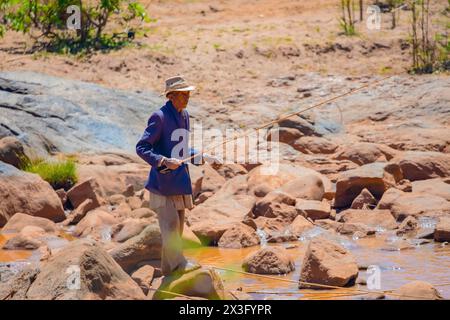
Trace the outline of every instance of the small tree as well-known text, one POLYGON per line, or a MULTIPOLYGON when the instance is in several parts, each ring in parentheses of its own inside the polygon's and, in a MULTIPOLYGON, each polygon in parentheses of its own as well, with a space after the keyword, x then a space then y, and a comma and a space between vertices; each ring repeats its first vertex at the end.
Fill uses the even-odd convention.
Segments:
POLYGON ((354 35, 356 34, 355 25, 355 20, 354 15, 355 17, 354 8, 355 8, 353 0, 341 0, 341 4, 342 16, 340 20, 340 25, 343 30, 345 35, 354 35))
MULTIPOLYGON (((122 44, 124 39, 119 39, 118 34, 109 35, 105 33, 105 28, 112 18, 116 18, 119 23, 128 25, 131 20, 138 19, 142 21, 151 22, 143 6, 135 1, 117 0, 94 0, 87 3, 80 0, 0 0, 0 19, 4 21, 3 31, 10 30, 21 32, 30 36, 35 40, 35 44, 50 49, 59 49, 66 46, 72 51, 87 48, 93 48, 100 49, 122 44), (67 28, 67 21, 72 15, 67 9, 75 5, 79 10, 80 16, 78 17, 80 21, 79 27, 76 31, 72 31, 67 28)), ((0 28, 0 37, 3 32, 0 28)))

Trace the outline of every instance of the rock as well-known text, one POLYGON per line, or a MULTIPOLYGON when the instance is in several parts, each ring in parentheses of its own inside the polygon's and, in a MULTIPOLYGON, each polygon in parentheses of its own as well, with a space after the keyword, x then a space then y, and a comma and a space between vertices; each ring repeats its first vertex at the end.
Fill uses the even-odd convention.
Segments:
POLYGON ((144 265, 135 271, 131 274, 131 278, 137 283, 142 290, 146 296, 151 286, 152 281, 154 276, 154 271, 155 271, 153 267, 149 265, 144 265))
POLYGON ((314 227, 313 223, 308 220, 303 216, 299 214, 294 220, 288 227, 289 232, 292 234, 297 238, 304 232, 314 227))
POLYGON ((100 201, 96 193, 96 188, 98 188, 98 184, 95 179, 91 178, 82 182, 78 183, 74 186, 67 192, 67 197, 75 209, 82 204, 87 198, 93 201, 86 209, 88 211, 92 210, 100 206, 100 201))
POLYGON ((412 151, 408 151, 392 159, 391 162, 398 164, 405 178, 411 181, 430 179, 440 177, 446 177, 450 176, 450 154, 446 154, 438 152, 426 151, 427 152, 412 151))
POLYGON ((303 135, 310 136, 321 136, 321 134, 320 133, 316 131, 313 124, 305 119, 302 115, 297 115, 299 116, 295 116, 282 120, 278 123, 280 127, 294 128, 300 131, 303 135))
POLYGON ((340 228, 343 223, 338 222, 330 219, 319 219, 314 222, 316 226, 320 227, 327 230, 332 230, 336 231, 340 228))
POLYGON ((315 237, 309 243, 303 261, 302 268, 300 273, 299 288, 310 288, 319 289, 322 287, 307 284, 302 282, 343 287, 353 286, 358 275, 358 266, 354 258, 351 253, 341 246, 322 237, 315 237))
POLYGON ((147 220, 141 219, 128 218, 113 227, 114 232, 112 234, 112 240, 119 242, 123 242, 141 233, 144 228, 152 222, 147 220))
POLYGON ((292 145, 295 149, 303 153, 308 154, 330 154, 334 153, 338 146, 333 142, 329 140, 322 137, 310 137, 306 136, 298 139, 293 142, 292 145))
POLYGON ((248 173, 248 171, 245 167, 240 164, 234 163, 228 163, 220 165, 219 165, 217 169, 216 170, 220 175, 226 179, 230 179, 238 175, 244 175, 248 173))
POLYGON ((379 209, 386 209, 390 210, 396 199, 405 194, 404 193, 404 192, 395 188, 389 188, 383 195, 378 204, 376 208, 379 209))
POLYGON ((225 231, 224 233, 220 238, 218 245, 219 247, 228 248, 235 248, 235 249, 248 247, 258 245, 260 242, 260 240, 254 229, 244 224, 240 223, 225 231))
POLYGON ((377 203, 377 201, 370 192, 365 187, 361 192, 353 201, 351 205, 351 209, 367 209, 375 207, 377 203))
POLYGON ((251 211, 253 215, 253 217, 257 217, 261 216, 270 218, 281 217, 285 218, 287 220, 291 221, 297 216, 297 212, 294 206, 296 200, 286 193, 279 191, 272 191, 263 198, 255 203, 255 204, 251 211))
POLYGON ((450 218, 448 217, 441 217, 438 222, 434 233, 434 240, 440 242, 450 242, 450 218))
POLYGON ((279 246, 275 247, 272 246, 268 247, 264 247, 253 253, 252 253, 245 258, 242 265, 243 269, 248 272, 260 274, 283 274, 288 273, 294 270, 295 266, 294 262, 292 258, 285 248, 279 246))
POLYGON ((117 205, 115 206, 122 204, 120 203, 126 202, 126 197, 122 194, 113 194, 115 195, 111 195, 108 199, 108 202, 112 205, 117 205))
POLYGON ((324 201, 306 200, 301 199, 297 199, 295 206, 295 208, 298 214, 304 216, 305 218, 309 218, 313 220, 321 219, 325 219, 330 216, 331 208, 328 202, 324 201))
POLYGON ((335 230, 341 234, 348 235, 359 235, 357 236, 362 237, 375 234, 375 229, 362 223, 343 223, 335 230))
POLYGON ((391 295, 387 294, 389 298, 397 300, 438 300, 442 299, 442 297, 437 289, 430 284, 426 282, 422 281, 414 281, 404 285, 393 291, 391 295))
POLYGON ((139 197, 135 196, 134 196, 127 198, 127 202, 132 211, 140 208, 142 207, 142 201, 139 197))
POLYGON ((339 215, 338 222, 351 223, 361 223, 369 227, 376 228, 382 228, 390 230, 397 228, 397 223, 392 215, 389 210, 380 210, 376 209, 372 210, 352 209, 348 209, 343 211, 339 215))
POLYGON ((226 223, 219 223, 210 219, 194 224, 191 228, 192 232, 198 237, 203 245, 213 245, 217 244, 220 239, 225 232, 233 226, 233 223, 230 222, 226 223))
POLYGON ((55 191, 58 196, 60 199, 63 206, 65 206, 67 201, 67 194, 65 190, 61 188, 62 189, 59 189, 55 191))
POLYGON ((272 141, 272 139, 279 142, 284 143, 291 145, 294 141, 303 136, 302 132, 295 128, 279 127, 278 128, 274 128, 269 131, 267 135, 267 141, 272 141))
MULTIPOLYGON (((223 284, 218 274, 214 270, 202 268, 184 274, 180 277, 174 277, 172 276, 164 277, 161 286, 158 287, 158 290, 171 292, 185 295, 193 297, 199 297, 211 300, 220 300, 225 298, 225 293, 223 284)), ((171 294, 158 291, 153 295, 153 300, 167 299, 173 297, 171 294)))
POLYGON ((319 201, 323 199, 325 192, 325 187, 323 183, 324 180, 315 174, 310 174, 303 177, 292 180, 282 185, 278 190, 284 192, 293 197, 297 199, 314 200, 319 201))
POLYGON ((396 233, 399 237, 400 236, 412 233, 412 232, 417 231, 418 227, 418 221, 412 216, 408 216, 402 221, 396 233))
POLYGON ((134 269, 138 263, 154 259, 160 259, 161 255, 161 236, 159 228, 156 224, 150 224, 138 235, 131 238, 115 247, 109 251, 110 254, 113 258, 124 270, 128 272, 134 269))
POLYGON ((129 215, 132 218, 138 219, 143 218, 157 218, 157 214, 152 210, 148 208, 140 208, 132 211, 129 215))
POLYGON ((362 165, 375 162, 386 162, 392 159, 392 158, 399 152, 389 147, 381 144, 370 143, 366 142, 357 142, 357 143, 346 145, 334 156, 334 159, 341 160, 349 160, 359 165, 362 165))
POLYGON ((16 138, 12 136, 8 136, 0 139, 0 161, 11 165, 19 169, 26 163, 30 160, 25 153, 22 143, 16 138))
POLYGON ((28 173, 21 171, 14 167, 0 161, 0 199, 2 199, 0 203, 0 227, 4 226, 9 219, 16 213, 19 212, 37 217, 47 218, 55 222, 59 222, 65 219, 64 211, 60 199, 50 185, 35 174, 28 173))
POLYGON ((7 282, 5 283, 0 283, 0 300, 23 300, 27 299, 27 292, 31 285, 35 280, 40 271, 39 267, 34 266, 30 266, 20 271, 7 282))
POLYGON ((117 223, 117 220, 108 212, 104 211, 100 209, 93 210, 87 213, 85 217, 77 224, 73 232, 74 236, 79 237, 86 237, 90 235, 94 235, 95 231, 99 231, 113 225, 117 223))
POLYGON ((437 179, 420 180, 412 182, 412 193, 423 193, 432 195, 440 197, 450 201, 450 184, 445 182, 440 178, 435 178, 437 179))
POLYGON ((34 217, 27 214, 19 213, 15 213, 2 229, 2 232, 20 232, 24 228, 28 226, 35 226, 41 228, 46 232, 50 233, 54 233, 57 231, 57 227, 55 223, 49 219, 38 217, 34 217))
POLYGON ((53 300, 67 300, 118 299, 144 299, 145 297, 139 287, 120 267, 97 242, 85 239, 71 242, 71 243, 54 255, 46 262, 42 264, 41 271, 36 277, 29 288, 26 295, 26 299, 53 300), (80 277, 78 282, 76 276, 80 277))
POLYGON ((33 250, 37 249, 44 244, 43 243, 43 242, 30 236, 20 233, 20 234, 13 237, 7 240, 8 241, 4 244, 3 249, 10 250, 33 250))
POLYGON ((193 196, 196 197, 201 193, 206 192, 212 192, 213 194, 219 190, 224 184, 226 179, 222 176, 208 164, 205 164, 201 166, 189 166, 189 171, 192 176, 191 180, 193 185, 193 196))
POLYGON ((86 199, 74 210, 72 211, 64 222, 64 225, 76 224, 82 220, 90 209, 93 207, 93 200, 91 199, 86 199))
POLYGON ((134 191, 134 186, 132 184, 128 184, 126 187, 125 191, 121 193, 123 194, 122 195, 126 197, 130 197, 134 196, 135 190, 134 191))
POLYGON ((379 199, 387 189, 395 185, 396 182, 401 180, 401 174, 398 166, 376 162, 374 163, 367 164, 355 169, 347 171, 341 173, 336 183, 336 189, 335 206, 339 208, 350 206, 353 201, 361 192, 364 188, 368 189, 375 198, 379 199))
POLYGON ((450 202, 440 197, 427 194, 405 193, 398 197, 392 202, 390 210, 391 210, 392 214, 397 220, 401 221, 409 216, 419 217, 420 216, 427 216, 431 217, 436 216, 445 215, 450 213, 450 202))
POLYGON ((185 224, 183 228, 182 241, 183 239, 183 247, 186 248, 197 248, 202 246, 202 242, 201 241, 189 227, 185 224))

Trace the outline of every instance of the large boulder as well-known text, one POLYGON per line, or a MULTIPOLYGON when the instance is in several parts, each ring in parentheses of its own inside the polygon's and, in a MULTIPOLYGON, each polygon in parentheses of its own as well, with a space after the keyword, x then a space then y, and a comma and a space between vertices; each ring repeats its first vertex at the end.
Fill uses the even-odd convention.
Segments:
POLYGON ((74 208, 76 208, 86 201, 88 199, 92 200, 89 205, 86 209, 86 212, 94 209, 100 206, 100 202, 99 198, 97 194, 98 184, 94 178, 90 178, 90 179, 80 182, 73 186, 67 193, 67 197, 69 201, 70 201, 74 208))
POLYGON ((414 151, 408 151, 392 159, 391 162, 399 165, 402 171, 404 178, 412 181, 430 179, 440 177, 446 177, 450 176, 450 154, 428 151, 424 152, 414 151))
POLYGON ((311 240, 308 246, 304 257, 300 274, 299 284, 299 288, 307 288, 320 289, 324 287, 311 285, 316 284, 344 287, 353 285, 358 275, 358 266, 353 256, 343 247, 322 237, 316 237, 311 240))
POLYGON ((20 232, 24 228, 28 226, 33 226, 41 228, 46 232, 51 233, 55 233, 57 230, 57 225, 52 221, 48 219, 44 218, 31 216, 27 214, 20 213, 16 213, 4 226, 2 229, 2 232, 20 232))
POLYGON ((242 223, 239 223, 224 232, 219 241, 218 244, 219 247, 228 248, 233 248, 237 249, 247 247, 258 245, 261 242, 255 230, 251 227, 242 223))
POLYGON ((124 242, 129 239, 139 234, 144 230, 146 226, 152 223, 156 222, 156 219, 142 219, 128 218, 113 227, 112 238, 115 241, 120 242, 124 242))
POLYGON ((441 217, 438 222, 434 233, 434 237, 435 241, 442 242, 450 242, 450 217, 446 216, 448 217, 441 217))
POLYGON ((375 162, 385 162, 390 160, 399 152, 385 145, 365 142, 359 142, 352 144, 343 146, 340 151, 337 152, 334 158, 338 160, 349 160, 359 165, 362 165, 375 162))
POLYGON ((20 274, 9 283, 10 290, 8 299, 53 300, 78 300, 111 299, 117 300, 130 299, 146 299, 139 287, 120 267, 108 254, 99 243, 92 240, 84 239, 72 242, 51 257, 41 265, 40 270, 29 275, 28 281, 24 281, 24 275, 20 274), (22 285, 18 296, 15 290, 19 281, 22 285))
POLYGON ((440 178, 434 178, 436 179, 418 180, 412 182, 412 193, 424 193, 432 195, 441 197, 450 202, 450 183, 446 183, 440 178))
POLYGON ((21 168, 29 159, 25 153, 22 144, 17 138, 10 136, 0 139, 0 161, 12 165, 17 168, 21 168))
POLYGON ((21 171, 11 165, 1 162, 0 163, 0 227, 4 225, 15 213, 19 212, 33 216, 46 218, 56 222, 64 221, 65 217, 61 201, 58 196, 49 184, 37 175, 21 171))
POLYGON ((339 208, 350 206, 354 199, 360 194, 362 190, 366 188, 375 198, 380 199, 384 192, 401 180, 401 173, 397 165, 385 163, 376 162, 361 166, 361 167, 347 171, 341 173, 336 183, 336 187, 335 206, 339 208))
POLYGON ((242 266, 245 271, 253 273, 264 274, 283 274, 291 272, 295 269, 295 265, 293 259, 285 248, 278 246, 268 246, 260 249, 255 252, 248 255, 244 260, 242 266))
POLYGON ((396 221, 389 210, 380 210, 376 209, 372 210, 362 209, 348 209, 341 212, 338 217, 338 222, 351 223, 361 223, 370 227, 375 228, 382 228, 390 230, 397 228, 397 224, 396 221))
POLYGON ((415 216, 413 217, 423 216, 427 216, 432 217, 445 215, 450 213, 450 202, 441 197, 428 194, 416 193, 405 193, 400 196, 395 198, 392 202, 390 209, 394 217, 398 220, 402 220, 409 216, 415 216))
POLYGON ((177 295, 170 294, 169 292, 195 297, 205 298, 211 300, 220 300, 225 299, 225 294, 224 287, 219 275, 212 269, 201 268, 184 274, 180 276, 169 276, 164 278, 161 284, 157 289, 159 290, 153 295, 153 300, 172 298, 177 295))
POLYGON ((97 237, 103 230, 111 228, 111 226, 117 223, 117 219, 110 213, 105 211, 100 208, 98 208, 87 213, 85 217, 77 224, 73 232, 76 237, 85 237, 90 236, 97 237))
POLYGON ((136 236, 129 239, 110 250, 109 253, 113 258, 125 271, 129 272, 136 268, 139 263, 156 259, 160 259, 161 255, 161 247, 162 245, 160 229, 156 224, 150 224, 141 233, 136 236))
POLYGON ((392 291, 392 294, 387 296, 391 299, 400 300, 441 300, 442 298, 438 290, 428 283, 423 281, 413 281, 406 284, 392 291))

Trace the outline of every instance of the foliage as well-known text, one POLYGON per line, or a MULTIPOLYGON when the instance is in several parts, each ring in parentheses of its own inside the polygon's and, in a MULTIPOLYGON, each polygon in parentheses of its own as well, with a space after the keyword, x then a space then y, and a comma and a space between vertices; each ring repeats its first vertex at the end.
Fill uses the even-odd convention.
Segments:
POLYGON ((77 175, 76 165, 74 161, 70 159, 64 160, 44 160, 40 158, 35 159, 26 161, 22 166, 22 170, 32 173, 38 174, 42 179, 46 181, 56 190, 62 188, 66 190, 70 189, 78 180, 77 175))

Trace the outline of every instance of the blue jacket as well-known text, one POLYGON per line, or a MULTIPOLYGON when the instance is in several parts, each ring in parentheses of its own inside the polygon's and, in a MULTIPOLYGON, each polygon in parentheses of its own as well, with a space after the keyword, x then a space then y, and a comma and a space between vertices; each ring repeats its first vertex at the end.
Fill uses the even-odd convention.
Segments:
POLYGON ((189 148, 189 137, 188 132, 190 128, 188 112, 184 109, 181 113, 176 110, 171 101, 167 101, 165 105, 151 115, 144 133, 136 146, 136 152, 141 158, 152 166, 145 187, 151 192, 166 196, 192 194, 192 187, 187 164, 184 163, 176 169, 165 174, 159 173, 156 169, 163 156, 167 158, 175 157, 181 159, 187 158, 189 156, 196 153, 195 149, 189 148), (175 146, 182 149, 177 155, 171 155, 172 151, 175 146), (186 129, 177 131, 173 137, 172 133, 177 129, 186 129), (182 154, 187 151, 190 154, 182 154))

